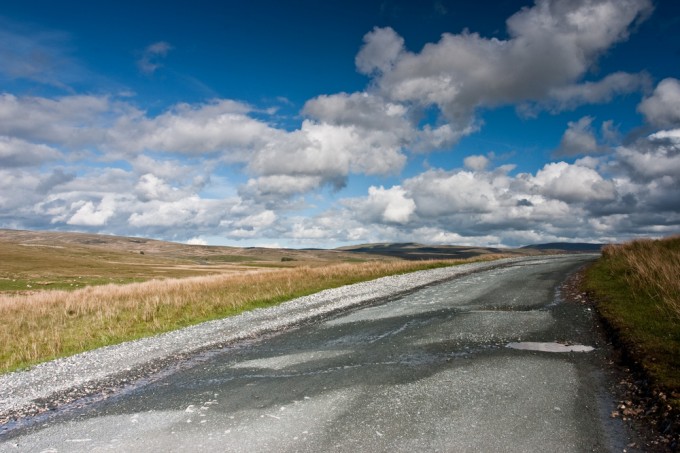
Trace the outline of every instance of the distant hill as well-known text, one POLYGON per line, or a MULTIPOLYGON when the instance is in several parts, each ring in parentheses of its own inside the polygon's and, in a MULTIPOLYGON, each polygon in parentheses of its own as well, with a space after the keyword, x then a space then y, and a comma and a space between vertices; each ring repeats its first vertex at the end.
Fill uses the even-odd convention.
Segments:
MULTIPOLYGON (((28 267, 43 263, 45 267, 56 258, 64 266, 96 258, 97 263, 109 263, 115 267, 115 263, 126 263, 134 261, 147 266, 184 266, 192 269, 241 268, 273 267, 311 265, 320 265, 357 260, 357 255, 350 253, 331 250, 308 250, 261 248, 245 248, 222 246, 191 245, 143 238, 84 233, 16 230, 0 229, 0 277, 10 264, 17 265, 22 262, 28 267)), ((383 259, 382 256, 367 255, 362 256, 362 260, 383 259)))
POLYGON ((83 257, 106 256, 113 263, 134 260, 156 261, 161 265, 205 266, 216 267, 220 266, 249 267, 270 266, 275 264, 279 266, 318 265, 335 262, 388 258, 414 260, 443 259, 462 259, 491 254, 532 255, 561 252, 599 252, 603 244, 581 243, 555 243, 531 245, 520 248, 504 248, 448 245, 429 245, 411 242, 407 243, 377 243, 348 246, 332 250, 316 249, 291 249, 247 248, 193 245, 133 237, 65 232, 31 231, 0 229, 0 260, 10 263, 28 262, 34 254, 36 259, 45 261, 48 256, 57 256, 70 261, 80 261, 83 257))
POLYGON ((528 252, 518 252, 512 249, 506 249, 487 247, 461 246, 447 245, 434 246, 415 243, 374 243, 343 247, 336 249, 347 252, 386 256, 410 260, 447 259, 460 259, 469 258, 482 255, 491 254, 507 253, 528 254, 528 252))
POLYGON ((427 245, 416 243, 373 243, 342 247, 335 250, 354 253, 386 256, 409 260, 446 259, 463 259, 490 254, 531 255, 554 253, 572 253, 583 252, 598 253, 604 244, 582 243, 553 243, 530 245, 519 248, 504 248, 446 245, 427 245))
POLYGON ((544 251, 580 252, 600 252, 602 247, 607 244, 597 243, 570 243, 560 242, 558 243, 551 243, 528 245, 520 248, 523 249, 530 249, 544 251))

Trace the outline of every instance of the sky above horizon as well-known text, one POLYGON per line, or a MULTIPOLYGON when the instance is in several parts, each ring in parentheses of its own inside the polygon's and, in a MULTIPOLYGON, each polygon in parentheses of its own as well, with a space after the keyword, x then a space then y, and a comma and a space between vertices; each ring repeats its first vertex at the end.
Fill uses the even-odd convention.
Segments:
POLYGON ((514 246, 546 242, 606 242, 680 234, 680 3, 673 0, 627 0, 327 1, 129 1, 103 2, 29 0, 0 4, 0 228, 91 232, 214 245, 329 248, 366 242, 416 242, 434 244, 514 246))

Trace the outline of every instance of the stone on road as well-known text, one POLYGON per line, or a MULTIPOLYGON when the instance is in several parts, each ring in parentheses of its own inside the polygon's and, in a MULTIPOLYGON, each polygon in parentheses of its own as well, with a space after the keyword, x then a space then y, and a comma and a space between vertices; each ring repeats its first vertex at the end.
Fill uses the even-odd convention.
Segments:
POLYGON ((563 279, 594 256, 573 255, 517 262, 459 277, 380 304, 354 309, 295 329, 203 353, 172 372, 166 372, 102 401, 60 411, 55 415, 10 431, 1 439, 0 452, 31 451, 244 451, 358 452, 363 451, 533 451, 572 452, 621 450, 627 443, 625 430, 607 417, 611 401, 606 392, 605 374, 601 371, 604 351, 596 333, 594 316, 586 306, 561 302, 556 288, 563 279))

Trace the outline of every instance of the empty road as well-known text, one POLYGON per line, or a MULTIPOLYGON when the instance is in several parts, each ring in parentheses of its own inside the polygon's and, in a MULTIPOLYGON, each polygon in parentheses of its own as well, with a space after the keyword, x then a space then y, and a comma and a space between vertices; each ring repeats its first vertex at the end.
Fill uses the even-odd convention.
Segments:
POLYGON ((623 427, 607 416, 614 407, 602 363, 606 352, 594 326, 594 314, 584 305, 562 302, 556 289, 568 274, 594 258, 590 255, 573 255, 520 262, 472 273, 407 294, 398 299, 348 311, 284 332, 205 353, 106 399, 65 411, 6 433, 0 440, 0 452, 136 451, 334 452, 393 451, 565 452, 622 451, 629 440, 623 427))

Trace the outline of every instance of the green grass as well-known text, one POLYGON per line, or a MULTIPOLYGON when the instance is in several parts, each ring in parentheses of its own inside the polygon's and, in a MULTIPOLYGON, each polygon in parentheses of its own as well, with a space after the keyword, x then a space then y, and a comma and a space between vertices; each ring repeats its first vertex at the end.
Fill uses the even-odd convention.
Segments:
POLYGON ((680 408, 680 315, 677 311, 680 301, 677 286, 680 275, 680 236, 657 241, 647 240, 605 247, 601 258, 586 273, 586 289, 595 296, 599 313, 614 331, 632 360, 638 364, 657 386, 668 394, 676 408, 680 408))

